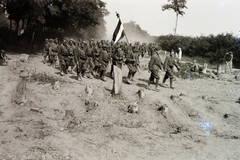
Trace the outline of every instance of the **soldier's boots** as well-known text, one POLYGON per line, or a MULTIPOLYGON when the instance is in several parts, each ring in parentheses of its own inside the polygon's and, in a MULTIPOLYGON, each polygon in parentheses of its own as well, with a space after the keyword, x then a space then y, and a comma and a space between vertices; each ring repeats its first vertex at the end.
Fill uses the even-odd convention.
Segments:
POLYGON ((47 61, 46 62, 46 57, 44 57, 43 63, 45 64, 47 61))
POLYGON ((79 81, 82 81, 82 76, 79 74, 77 77, 78 82, 79 81))
POLYGON ((156 79, 155 88, 159 90, 159 84, 158 86, 159 80, 160 79, 156 79))
POLYGON ((87 78, 86 73, 83 73, 82 79, 83 78, 87 78))
POLYGON ((93 71, 92 75, 93 73, 93 76, 98 76, 98 73, 95 71, 93 71))
POLYGON ((150 78, 149 77, 148 85, 153 84, 154 84, 154 80, 153 80, 150 78))
POLYGON ((167 79, 164 77, 164 78, 161 85, 163 87, 165 87, 165 83, 167 79))
POLYGON ((131 78, 130 77, 131 81, 136 81, 134 79, 135 73, 132 73, 131 78))
POLYGON ((64 74, 62 70, 60 73, 61 76, 64 76, 64 74))
POLYGON ((135 81, 132 75, 130 79, 131 81, 135 81))
POLYGON ((86 76, 90 79, 93 79, 93 77, 91 73, 90 73, 86 76))
POLYGON ((56 68, 56 63, 54 61, 52 64, 53 69, 54 68, 56 68))
POLYGON ((126 80, 128 84, 132 84, 131 81, 131 79, 132 75, 130 74, 128 74, 128 78, 127 76, 126 80))
POLYGON ((68 69, 68 73, 73 74, 73 69, 68 69))
POLYGON ((107 81, 105 77, 103 76, 101 76, 100 79, 105 82, 107 81))

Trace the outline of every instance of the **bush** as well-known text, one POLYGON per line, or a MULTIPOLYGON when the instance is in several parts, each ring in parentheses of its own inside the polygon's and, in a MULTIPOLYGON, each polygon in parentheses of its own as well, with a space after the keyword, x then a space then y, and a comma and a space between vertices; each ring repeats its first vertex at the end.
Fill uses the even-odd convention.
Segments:
POLYGON ((196 37, 172 36, 174 35, 159 36, 157 39, 157 42, 163 50, 170 51, 178 52, 178 47, 182 47, 183 55, 191 57, 199 57, 207 58, 211 64, 215 64, 221 62, 222 59, 227 52, 233 52, 233 62, 235 67, 240 67, 240 40, 232 35, 232 34, 227 33, 225 34, 220 34, 216 36, 213 35, 196 37))

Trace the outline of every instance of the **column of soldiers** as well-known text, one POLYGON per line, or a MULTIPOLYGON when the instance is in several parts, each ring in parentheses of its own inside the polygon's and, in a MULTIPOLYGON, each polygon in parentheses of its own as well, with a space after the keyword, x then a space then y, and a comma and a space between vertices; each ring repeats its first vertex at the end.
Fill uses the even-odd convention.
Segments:
MULTIPOLYGON (((138 69, 139 65, 139 58, 144 56, 146 53, 153 58, 151 58, 151 65, 149 68, 151 72, 151 76, 149 80, 149 86, 153 81, 155 77, 157 79, 156 86, 158 85, 159 77, 156 71, 156 65, 163 70, 163 63, 159 60, 160 56, 155 54, 157 50, 154 43, 147 44, 145 43, 141 44, 137 42, 133 44, 129 44, 124 42, 118 42, 115 44, 106 40, 96 41, 92 39, 87 41, 83 40, 64 39, 60 44, 58 39, 46 39, 44 44, 43 53, 44 58, 43 63, 49 62, 49 66, 50 65, 56 68, 57 60, 59 63, 60 75, 72 74, 72 73, 76 72, 77 76, 77 80, 82 81, 83 78, 91 78, 99 76, 101 80, 106 81, 106 73, 108 65, 111 64, 110 78, 113 78, 113 65, 114 65, 122 69, 123 65, 127 65, 129 71, 127 77, 127 83, 131 84, 138 69)), ((166 71, 166 75, 164 79, 163 83, 165 83, 166 79, 170 78, 171 86, 172 88, 172 74, 167 64, 164 67, 166 71)), ((171 58, 168 58, 168 64, 172 63, 171 58)))

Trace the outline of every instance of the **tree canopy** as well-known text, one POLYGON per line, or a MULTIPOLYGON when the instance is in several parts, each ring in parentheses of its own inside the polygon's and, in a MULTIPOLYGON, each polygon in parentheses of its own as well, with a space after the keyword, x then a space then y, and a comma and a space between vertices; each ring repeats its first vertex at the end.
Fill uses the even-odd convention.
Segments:
POLYGON ((182 15, 182 16, 186 13, 182 10, 186 8, 187 10, 187 6, 186 5, 187 1, 185 0, 169 0, 167 1, 171 3, 165 4, 163 5, 162 8, 163 11, 168 10, 173 10, 176 14, 176 19, 174 31, 174 35, 176 35, 177 28, 178 16, 178 15, 182 15))
POLYGON ((8 14, 10 35, 11 41, 16 42, 20 39, 24 38, 33 44, 35 43, 42 42, 43 39, 48 36, 54 36, 58 38, 69 36, 75 36, 85 38, 100 38, 106 35, 106 31, 104 17, 108 15, 109 13, 106 8, 106 3, 100 0, 2 0, 1 4, 5 6, 1 8, 5 8, 8 14), (93 31, 88 33, 88 30, 93 31))

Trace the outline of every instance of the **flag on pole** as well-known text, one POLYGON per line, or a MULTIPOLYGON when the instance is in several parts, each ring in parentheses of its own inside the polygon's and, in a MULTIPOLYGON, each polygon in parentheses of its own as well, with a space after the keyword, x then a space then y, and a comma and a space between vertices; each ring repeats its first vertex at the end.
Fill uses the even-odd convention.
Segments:
POLYGON ((125 36, 125 34, 124 30, 123 25, 120 19, 119 19, 118 23, 113 34, 112 40, 115 44, 116 43, 125 36))

